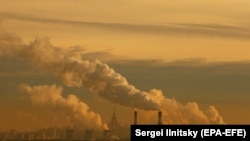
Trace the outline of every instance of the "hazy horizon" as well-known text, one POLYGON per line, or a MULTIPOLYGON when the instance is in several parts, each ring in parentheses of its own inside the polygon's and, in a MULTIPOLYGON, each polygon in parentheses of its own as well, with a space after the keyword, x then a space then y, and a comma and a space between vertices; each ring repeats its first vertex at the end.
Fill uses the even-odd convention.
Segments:
POLYGON ((64 127, 68 126, 103 129, 107 128, 107 124, 111 119, 114 106, 119 122, 123 125, 133 124, 133 111, 138 110, 138 123, 157 123, 157 111, 162 110, 164 123, 197 124, 203 123, 208 124, 215 123, 250 124, 249 102, 250 62, 250 32, 248 15, 250 14, 250 2, 246 0, 233 1, 217 0, 194 1, 196 0, 182 1, 178 0, 173 2, 161 0, 152 1, 144 0, 133 1, 129 0, 77 0, 73 1, 63 0, 59 1, 39 0, 35 1, 29 0, 20 1, 16 0, 6 1, 2 0, 0 8, 0 123, 0 132, 13 129, 26 131, 35 129, 51 127, 64 127))

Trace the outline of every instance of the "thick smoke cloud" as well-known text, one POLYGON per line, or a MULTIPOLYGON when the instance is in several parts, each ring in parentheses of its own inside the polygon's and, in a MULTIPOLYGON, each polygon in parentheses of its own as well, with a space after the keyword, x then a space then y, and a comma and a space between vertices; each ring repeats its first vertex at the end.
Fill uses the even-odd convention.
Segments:
POLYGON ((66 117, 67 116, 68 116, 70 120, 72 125, 71 126, 77 129, 107 129, 107 125, 102 123, 102 120, 100 115, 95 113, 91 111, 88 105, 81 101, 73 94, 69 94, 66 98, 62 96, 62 87, 61 87, 54 85, 48 86, 50 85, 35 86, 31 87, 31 86, 25 84, 21 84, 20 86, 19 84, 19 90, 23 93, 28 95, 33 104, 41 105, 45 105, 51 107, 51 108, 64 113, 66 117))
POLYGON ((83 59, 81 54, 73 54, 67 50, 55 47, 50 43, 48 39, 37 39, 29 44, 28 45, 22 44, 20 41, 16 42, 12 41, 17 37, 0 38, 0 53, 7 55, 12 55, 21 59, 23 59, 29 62, 34 66, 40 69, 55 74, 67 87, 82 87, 89 90, 92 93, 108 100, 114 103, 135 108, 147 110, 162 110, 166 117, 164 117, 165 122, 172 123, 223 123, 223 120, 214 107, 210 107, 207 112, 201 111, 196 103, 189 103, 185 105, 182 104, 173 99, 170 99, 164 96, 160 90, 153 89, 148 92, 142 91, 138 89, 134 86, 128 83, 125 77, 122 76, 106 64, 97 60, 91 61, 83 59))
POLYGON ((164 123, 175 123, 190 124, 188 123, 197 124, 208 124, 210 123, 215 124, 220 123, 224 123, 223 119, 215 108, 214 106, 211 106, 205 111, 204 112, 200 109, 198 104, 194 102, 188 102, 187 104, 183 104, 175 100, 176 99, 167 98, 164 96, 161 90, 152 89, 149 93, 154 96, 152 97, 154 100, 159 102, 159 108, 163 113, 163 117, 164 123))
POLYGON ((83 87, 87 89, 93 93, 111 101, 126 106, 145 109, 154 110, 158 108, 158 104, 156 100, 153 100, 149 94, 140 90, 136 89, 133 85, 129 85, 127 80, 122 76, 116 72, 106 64, 103 63, 97 60, 92 61, 84 60, 79 56, 81 55, 76 56, 69 54, 64 50, 57 48, 53 47, 50 43, 48 39, 38 39, 28 45, 23 45, 15 51, 15 55, 30 62, 35 66, 43 70, 54 73, 55 75, 63 81, 66 86, 73 87, 83 87))

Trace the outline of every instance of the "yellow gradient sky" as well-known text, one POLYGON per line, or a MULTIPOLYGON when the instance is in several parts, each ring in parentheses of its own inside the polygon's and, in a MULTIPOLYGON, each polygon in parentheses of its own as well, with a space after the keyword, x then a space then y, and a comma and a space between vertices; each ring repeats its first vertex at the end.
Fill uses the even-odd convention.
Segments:
POLYGON ((123 0, 116 1, 112 0, 103 1, 97 0, 90 1, 88 0, 76 0, 72 2, 65 0, 59 2, 55 1, 16 1, 2 1, 1 12, 1 27, 10 32, 14 32, 21 35, 24 41, 28 42, 37 36, 48 36, 56 45, 65 47, 77 45, 85 46, 90 50, 110 50, 114 54, 135 58, 146 58, 163 59, 167 61, 172 60, 188 58, 205 58, 211 60, 249 60, 249 22, 249 8, 250 2, 246 0, 232 1, 227 1, 221 0, 217 1, 205 0, 204 1, 190 0, 186 1, 180 0, 172 2, 163 0, 152 1, 142 0, 137 1, 123 0), (139 52, 135 52, 139 48, 144 48, 139 52), (127 50, 131 53, 128 54, 123 50, 127 50))
MULTIPOLYGON (((209 105, 215 106, 226 122, 231 123, 250 123, 249 102, 250 98, 248 94, 250 81, 250 37, 250 0, 177 0, 173 1, 167 0, 62 0, 1 0, 0 11, 0 31, 18 35, 24 44, 28 44, 36 38, 42 38, 47 37, 54 46, 66 49, 70 47, 81 47, 89 59, 98 59, 111 65, 117 72, 122 74, 134 85, 146 91, 152 88, 162 89, 167 96, 174 97, 181 102, 195 101, 204 109, 209 105)), ((11 64, 6 64, 4 58, 0 59, 0 66, 0 80, 1 92, 0 115, 6 115, 0 117, 0 124, 4 125, 0 130, 5 130, 16 126, 12 124, 15 118, 10 115, 17 115, 18 121, 28 118, 32 119, 32 114, 39 116, 38 112, 31 108, 23 96, 19 97, 15 89, 19 82, 26 81, 37 85, 58 81, 38 72, 34 74, 27 74, 27 70, 33 72, 31 68, 27 68, 7 59, 11 64), (6 108, 12 109, 15 113, 9 112, 6 108), (8 79, 8 84, 3 80, 8 79)), ((97 112, 101 113, 105 122, 110 120, 113 104, 88 95, 78 97, 86 99, 86 103, 97 112), (106 105, 110 111, 99 105, 106 105)), ((129 123, 133 118, 124 116, 133 110, 116 105, 119 117, 125 123, 129 123)), ((19 130, 27 122, 17 124, 19 130)), ((44 116, 44 122, 49 121, 48 117, 44 116)), ((76 91, 80 96, 81 90, 76 91)), ((37 126, 43 127, 42 122, 37 126)), ((35 120, 42 119, 42 116, 35 120)))

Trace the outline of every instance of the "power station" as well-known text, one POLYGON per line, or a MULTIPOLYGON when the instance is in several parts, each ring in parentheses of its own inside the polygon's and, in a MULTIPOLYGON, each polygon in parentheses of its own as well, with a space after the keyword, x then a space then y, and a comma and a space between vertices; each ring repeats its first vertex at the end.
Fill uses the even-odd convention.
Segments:
MULTIPOLYGON (((134 125, 138 124, 138 113, 135 109, 134 114, 134 125)), ((158 121, 157 121, 160 126, 162 123, 162 112, 160 111, 158 111, 158 121)))
MULTIPOLYGON (((119 141, 117 140, 124 141, 128 141, 129 139, 129 126, 124 127, 120 125, 117 118, 114 109, 111 119, 110 123, 108 124, 109 128, 100 132, 93 129, 79 130, 79 131, 75 129, 71 128, 63 130, 64 129, 52 129, 54 128, 49 129, 45 129, 40 131, 27 133, 17 133, 13 131, 9 133, 4 134, 0 132, 0 141, 4 140, 5 141, 22 141, 26 140, 33 141, 44 141, 48 140, 53 141, 70 141, 74 140, 91 141, 95 140, 96 141, 116 141, 114 140, 119 141)), ((162 113, 161 111, 157 111, 157 117, 156 124, 160 124, 159 125, 163 124, 162 119, 162 113)), ((135 110, 133 114, 133 119, 134 117, 132 124, 137 125, 138 123, 138 115, 139 115, 137 110, 135 110)))

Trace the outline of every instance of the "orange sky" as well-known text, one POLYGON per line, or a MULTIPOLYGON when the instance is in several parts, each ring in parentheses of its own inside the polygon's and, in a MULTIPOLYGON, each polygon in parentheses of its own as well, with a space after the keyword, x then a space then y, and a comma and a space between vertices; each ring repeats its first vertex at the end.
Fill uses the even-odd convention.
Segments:
POLYGON ((206 0, 201 2, 196 0, 171 2, 160 0, 154 1, 125 1, 121 0, 117 1, 112 0, 104 1, 74 1, 73 3, 66 0, 61 2, 33 1, 26 0, 21 2, 17 1, 13 2, 4 1, 2 5, 0 13, 2 18, 1 27, 5 30, 19 34, 23 37, 24 42, 28 42, 38 36, 42 37, 47 36, 52 40, 54 44, 65 47, 77 45, 83 46, 93 51, 102 50, 108 50, 117 55, 134 58, 145 58, 164 59, 165 61, 189 58, 204 58, 215 61, 222 60, 249 60, 248 52, 249 40, 249 23, 248 16, 250 12, 248 7, 250 4, 247 0, 232 1, 228 2, 223 0, 217 1, 206 0), (136 48, 143 48, 141 52, 136 52, 136 48), (128 54, 123 50, 127 50, 131 53, 128 54))
MULTIPOLYGON (((48 37, 50 41, 54 46, 65 49, 76 46, 82 48, 84 53, 92 59, 99 59, 113 66, 117 72, 125 75, 132 84, 146 91, 156 87, 163 90, 165 95, 176 98, 182 102, 196 101, 204 110, 209 105, 214 105, 228 123, 249 123, 250 114, 247 110, 250 106, 247 102, 250 98, 247 94, 249 79, 248 67, 250 58, 250 30, 249 26, 250 4, 249 0, 230 1, 226 0, 205 0, 201 1, 193 0, 186 1, 180 0, 175 1, 157 0, 153 1, 145 0, 87 0, 83 1, 79 0, 72 1, 66 0, 55 1, 43 0, 26 0, 20 1, 14 0, 0 2, 0 31, 17 34, 22 40, 22 44, 28 44, 36 38, 48 37), (132 65, 139 60, 141 64, 137 66, 132 65), (228 97, 223 102, 223 96, 228 97), (171 69, 176 70, 171 73, 171 69), (197 96, 202 92, 202 96, 197 96), (159 69, 163 71, 158 73, 159 69)), ((19 82, 26 81, 39 85, 49 82, 54 82, 54 77, 47 76, 40 82, 40 72, 30 75, 21 73, 17 80, 12 76, 20 74, 16 72, 29 70, 33 68, 18 66, 10 60, 9 61, 14 64, 7 66, 2 58, 2 63, 6 68, 0 67, 0 78, 10 78, 8 82, 0 81, 2 92, 7 94, 1 95, 2 101, 9 101, 11 106, 4 102, 0 106, 1 112, 5 113, 6 117, 0 117, 0 122, 5 124, 4 129, 12 127, 11 122, 16 119, 7 119, 13 114, 5 109, 10 106, 17 115, 24 111, 25 115, 40 115, 28 108, 27 99, 17 96, 18 92, 13 90, 19 82)), ((102 114, 105 122, 110 119, 112 111, 105 111, 101 105, 105 105, 111 109, 115 105, 90 95, 82 96, 80 89, 77 94, 81 98, 85 98, 87 103, 98 113, 102 114)), ((133 117, 125 117, 123 113, 129 113, 133 110, 117 106, 121 120, 127 123, 131 121, 133 117)), ((45 122, 49 120, 44 117, 45 122)), ((19 120, 23 119, 22 115, 19 120)))

